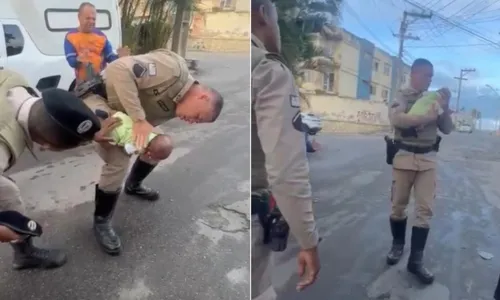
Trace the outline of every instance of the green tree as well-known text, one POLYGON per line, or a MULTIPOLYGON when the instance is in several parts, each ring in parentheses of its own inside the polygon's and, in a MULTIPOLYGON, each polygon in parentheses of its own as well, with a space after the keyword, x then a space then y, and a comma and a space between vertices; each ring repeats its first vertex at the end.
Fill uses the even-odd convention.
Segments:
POLYGON ((318 51, 311 41, 310 33, 316 32, 320 32, 323 26, 331 18, 338 17, 340 12, 339 8, 342 0, 326 0, 322 1, 314 0, 276 0, 275 3, 278 11, 282 45, 282 54, 295 74, 298 72, 297 67, 299 63, 308 61, 319 55, 321 51, 318 51))
POLYGON ((129 46, 134 54, 141 54, 158 48, 165 47, 172 35, 173 28, 179 3, 186 4, 186 9, 194 11, 196 8, 197 0, 120 0, 119 2, 121 9, 122 36, 123 44, 129 46))

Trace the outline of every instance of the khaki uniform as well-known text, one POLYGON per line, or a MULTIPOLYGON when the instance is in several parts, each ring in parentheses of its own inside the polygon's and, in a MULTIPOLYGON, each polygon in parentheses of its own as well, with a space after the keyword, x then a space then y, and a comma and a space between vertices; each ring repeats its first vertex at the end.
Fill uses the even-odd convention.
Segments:
MULTIPOLYGON (((411 190, 413 187, 416 207, 416 222, 414 226, 419 227, 428 228, 430 220, 433 214, 432 209, 435 196, 436 182, 436 152, 431 152, 423 154, 417 154, 409 152, 400 149, 393 160, 393 178, 391 196, 392 206, 391 219, 396 220, 401 220, 406 219, 406 208, 409 202, 411 190)), ((414 103, 422 96, 422 92, 409 88, 405 88, 400 91, 390 109, 389 116, 392 124, 395 128, 395 139, 400 141, 405 144, 415 146, 426 147, 431 146, 436 142, 438 129, 445 134, 449 134, 453 128, 453 124, 450 115, 446 113, 439 116, 437 122, 429 124, 422 128, 418 129, 418 137, 401 137, 401 130, 408 127, 404 119, 405 113, 409 111, 414 103)))
MULTIPOLYGON (((105 81, 108 100, 96 95, 91 95, 82 100, 94 111, 99 109, 109 112, 113 110, 128 114, 134 120, 146 120, 155 127, 175 117, 176 103, 182 98, 195 82, 189 71, 185 60, 175 53, 165 49, 159 49, 143 55, 128 56, 117 59, 108 65, 105 71, 105 81)), ((100 176, 99 187, 104 191, 115 191, 120 188, 128 170, 130 157, 119 146, 106 148, 96 145, 96 151, 105 162, 100 176)), ((158 163, 146 159, 140 159, 152 164, 158 163)), ((155 129, 157 133, 161 131, 155 129)))
MULTIPOLYGON (((315 247, 318 242, 318 236, 312 208, 311 187, 309 181, 309 169, 303 137, 303 133, 295 129, 292 124, 292 120, 300 111, 300 100, 298 91, 292 74, 277 55, 268 53, 261 41, 252 35, 252 171, 252 190, 257 190, 270 188, 279 208, 289 225, 292 232, 303 249, 315 247)), ((266 300, 277 298, 271 283, 270 250, 263 243, 263 231, 257 217, 253 215, 252 222, 252 299, 266 300)))
POLYGON ((5 210, 14 210, 23 213, 25 208, 21 197, 19 188, 14 181, 3 174, 14 165, 26 148, 33 149, 33 143, 29 135, 28 126, 28 119, 31 106, 38 100, 29 94, 25 88, 30 86, 20 74, 6 70, 0 70, 0 173, 0 211, 5 210))

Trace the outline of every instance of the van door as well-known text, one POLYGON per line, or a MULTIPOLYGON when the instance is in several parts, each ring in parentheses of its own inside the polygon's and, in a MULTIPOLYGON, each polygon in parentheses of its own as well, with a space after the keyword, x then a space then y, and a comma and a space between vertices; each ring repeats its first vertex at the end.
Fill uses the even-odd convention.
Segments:
POLYGON ((6 40, 4 39, 9 38, 4 34, 4 30, 2 22, 0 22, 0 65, 0 69, 2 69, 6 68, 7 57, 6 44, 6 40))

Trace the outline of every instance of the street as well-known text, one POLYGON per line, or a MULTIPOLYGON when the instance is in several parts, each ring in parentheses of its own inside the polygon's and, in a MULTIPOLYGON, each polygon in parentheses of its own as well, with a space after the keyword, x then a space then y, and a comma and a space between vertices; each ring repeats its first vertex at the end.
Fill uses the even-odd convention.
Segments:
POLYGON ((11 251, 7 245, 0 246, 0 300, 42 300, 67 299, 90 300, 148 300, 167 299, 232 300, 249 298, 249 150, 249 89, 248 54, 189 53, 188 58, 199 59, 200 74, 198 80, 219 90, 225 98, 225 105, 219 119, 213 124, 188 125, 176 119, 160 127, 173 137, 176 148, 170 157, 159 165, 146 180, 146 184, 160 191, 162 198, 156 203, 147 203, 122 195, 114 218, 114 224, 122 239, 123 251, 120 257, 110 257, 98 248, 91 229, 92 225, 94 186, 98 178, 102 162, 90 146, 62 153, 39 153, 40 162, 35 161, 27 152, 10 175, 19 185, 29 213, 44 226, 44 237, 35 241, 39 245, 60 247, 69 251, 69 262, 60 269, 45 271, 12 271, 11 266, 11 251))
MULTIPOLYGON (((322 145, 322 151, 310 155, 311 178, 319 229, 323 240, 319 246, 322 266, 319 279, 313 287, 301 293, 294 292, 297 280, 296 263, 297 245, 292 242, 286 252, 275 256, 274 284, 280 294, 279 300, 311 299, 326 300, 366 300, 370 299, 407 300, 491 300, 500 271, 500 187, 498 180, 500 173, 500 138, 480 132, 469 134, 454 133, 444 137, 441 145, 435 210, 425 254, 425 264, 437 275, 434 284, 425 288, 407 273, 406 266, 410 243, 410 222, 407 231, 407 243, 404 257, 398 265, 391 267, 386 266, 385 257, 390 247, 391 239, 389 226, 391 169, 385 162, 385 145, 382 135, 366 136, 348 136, 324 134, 316 138, 322 145), (495 256, 490 260, 483 259, 479 254, 480 250, 495 256)), ((413 205, 409 205, 409 222, 413 221, 413 205)))

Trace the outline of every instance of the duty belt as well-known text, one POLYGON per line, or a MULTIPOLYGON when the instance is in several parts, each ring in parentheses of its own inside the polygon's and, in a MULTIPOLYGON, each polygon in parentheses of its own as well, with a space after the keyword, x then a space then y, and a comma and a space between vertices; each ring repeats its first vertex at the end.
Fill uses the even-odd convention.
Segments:
POLYGON ((430 152, 435 151, 435 145, 423 147, 405 144, 399 141, 395 141, 395 146, 399 149, 403 150, 417 154, 425 154, 430 152))

